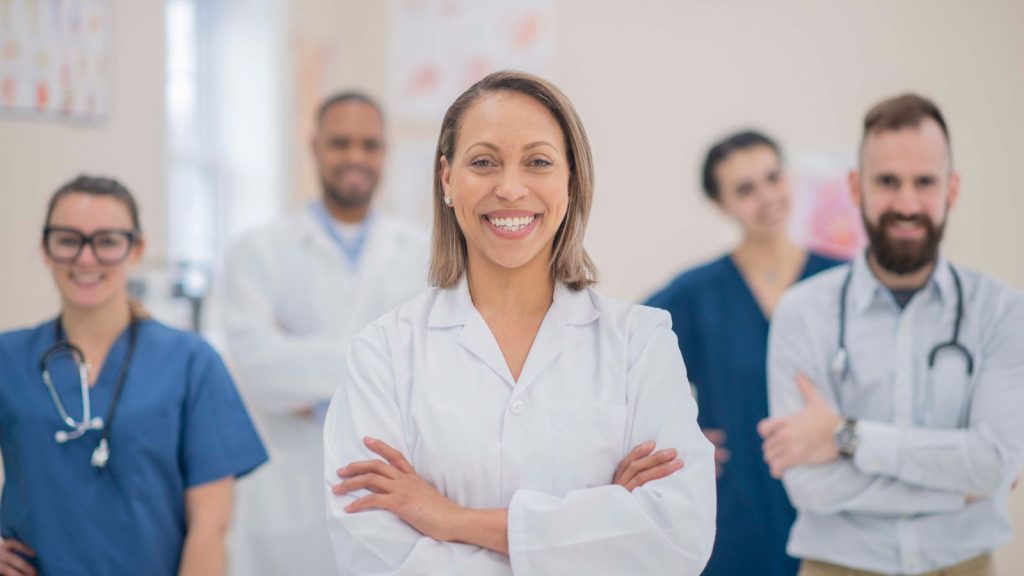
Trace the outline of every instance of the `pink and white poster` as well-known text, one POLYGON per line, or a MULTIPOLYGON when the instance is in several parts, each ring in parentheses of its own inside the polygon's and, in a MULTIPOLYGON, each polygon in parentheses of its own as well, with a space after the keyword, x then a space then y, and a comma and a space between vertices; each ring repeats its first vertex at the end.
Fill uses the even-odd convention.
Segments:
POLYGON ((46 118, 79 122, 94 122, 106 119, 110 114, 112 85, 112 13, 111 0, 0 0, 0 115, 9 117, 46 118))
POLYGON ((853 163, 852 159, 844 155, 805 154, 796 156, 792 162, 790 172, 794 180, 794 208, 791 223, 791 232, 795 240, 803 246, 830 256, 846 259, 852 258, 867 245, 859 209, 852 201, 847 176, 853 163))
POLYGON ((388 93, 392 99, 391 107, 401 119, 414 122, 439 123, 447 108, 461 92, 490 72, 508 67, 547 76, 552 49, 552 10, 550 0, 521 0, 514 2, 495 0, 391 0, 389 7, 391 20, 389 48, 388 93))

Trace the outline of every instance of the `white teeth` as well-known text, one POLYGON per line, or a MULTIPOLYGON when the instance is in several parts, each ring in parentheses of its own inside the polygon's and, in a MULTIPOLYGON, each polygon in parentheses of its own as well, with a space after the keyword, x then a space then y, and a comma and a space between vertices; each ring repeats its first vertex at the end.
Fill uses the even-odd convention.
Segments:
POLYGON ((101 281, 103 275, 96 273, 92 274, 74 274, 71 276, 72 280, 79 284, 95 284, 101 281))
POLYGON ((501 217, 488 217, 488 220, 495 226, 503 230, 513 232, 519 231, 530 225, 535 220, 536 216, 516 217, 511 218, 501 217))

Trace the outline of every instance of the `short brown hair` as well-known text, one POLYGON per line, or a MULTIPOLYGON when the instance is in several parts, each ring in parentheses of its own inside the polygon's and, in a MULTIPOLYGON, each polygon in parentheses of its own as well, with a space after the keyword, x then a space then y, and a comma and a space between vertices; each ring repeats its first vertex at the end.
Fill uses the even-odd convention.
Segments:
POLYGON ((594 174, 590 144, 581 121, 569 99, 550 82, 531 74, 515 71, 499 71, 486 76, 459 96, 446 112, 441 127, 435 156, 434 179, 434 219, 429 276, 431 286, 450 288, 456 285, 466 271, 468 260, 466 241, 453 212, 445 203, 440 164, 441 156, 453 163, 459 131, 466 111, 481 97, 494 92, 512 92, 532 97, 548 109, 560 125, 566 144, 569 169, 568 204, 566 215, 554 238, 554 249, 550 270, 554 280, 566 284, 570 289, 580 290, 597 282, 597 270, 583 246, 583 239, 592 203, 594 174))
POLYGON ((865 117, 863 125, 862 145, 869 135, 887 131, 896 131, 908 127, 915 128, 919 126, 923 120, 930 119, 934 120, 941 129, 948 145, 950 141, 948 127, 938 106, 931 100, 913 93, 908 93, 884 100, 871 108, 865 117))

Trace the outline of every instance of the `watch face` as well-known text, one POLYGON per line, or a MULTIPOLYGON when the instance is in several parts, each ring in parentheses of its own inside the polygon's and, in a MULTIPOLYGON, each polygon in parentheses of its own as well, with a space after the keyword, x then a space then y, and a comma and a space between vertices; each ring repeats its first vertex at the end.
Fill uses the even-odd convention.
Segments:
POLYGON ((846 425, 840 430, 836 436, 836 442, 841 453, 848 456, 852 454, 855 448, 856 440, 856 434, 854 429, 851 425, 846 425))

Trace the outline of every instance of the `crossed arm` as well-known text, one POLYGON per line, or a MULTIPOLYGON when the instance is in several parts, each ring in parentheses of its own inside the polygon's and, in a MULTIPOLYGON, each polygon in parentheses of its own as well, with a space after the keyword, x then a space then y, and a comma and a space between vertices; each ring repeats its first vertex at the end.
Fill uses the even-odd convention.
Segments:
MULTIPOLYGON (((758 429, 764 439, 764 456, 774 476, 782 478, 796 507, 820 513, 848 511, 879 515, 933 513, 956 510, 976 499, 986 497, 1009 485, 1020 470, 1024 454, 1024 414, 1018 409, 1024 402, 1024 335, 1004 318, 993 330, 995 335, 987 341, 985 361, 976 378, 967 429, 932 429, 921 427, 900 427, 884 422, 858 420, 859 442, 854 459, 840 459, 834 437, 843 419, 819 358, 828 356, 821 353, 798 309, 781 306, 773 321, 769 350, 769 387, 772 417, 760 423, 758 429)), ((1017 317, 1016 327, 1024 317, 1018 305, 1007 317, 1017 317)))

